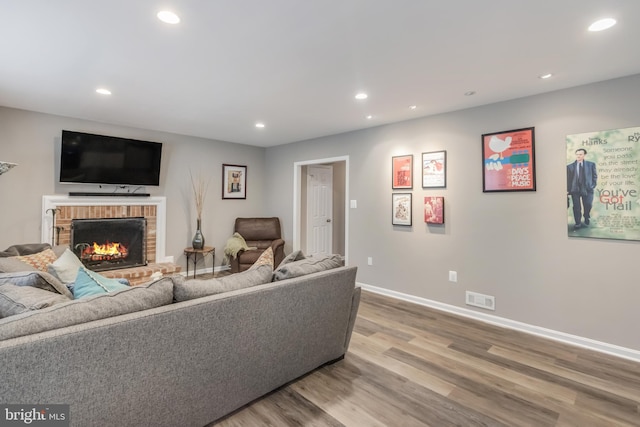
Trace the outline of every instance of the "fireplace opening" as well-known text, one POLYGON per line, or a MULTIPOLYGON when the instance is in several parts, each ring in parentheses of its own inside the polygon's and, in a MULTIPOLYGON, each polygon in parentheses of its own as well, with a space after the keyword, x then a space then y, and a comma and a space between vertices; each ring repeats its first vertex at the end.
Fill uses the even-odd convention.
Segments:
POLYGON ((100 271, 118 269, 147 265, 146 252, 146 219, 142 217, 129 218, 75 219, 71 221, 71 246, 78 257, 86 267, 94 271, 100 271))

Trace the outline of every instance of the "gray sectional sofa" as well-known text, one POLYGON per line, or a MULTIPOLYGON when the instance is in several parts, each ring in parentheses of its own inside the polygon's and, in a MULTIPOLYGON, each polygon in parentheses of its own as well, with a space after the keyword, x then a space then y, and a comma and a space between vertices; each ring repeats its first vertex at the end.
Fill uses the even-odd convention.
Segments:
MULTIPOLYGON (((149 285, 90 298, 88 303, 63 303, 43 309, 44 314, 58 310, 74 310, 74 317, 113 308, 91 309, 93 298, 106 306, 124 307, 129 302, 119 302, 120 293, 135 301, 133 293, 151 289, 156 307, 137 311, 123 310, 121 314, 70 325, 50 323, 44 331, 0 338, 0 404, 69 404, 71 426, 203 426, 224 416, 281 386, 321 366, 341 359, 346 353, 359 304, 360 290, 355 283, 356 267, 339 267, 303 275, 281 273, 280 280, 238 289, 237 284, 217 282, 220 293, 203 296, 212 283, 202 280, 186 280, 181 275, 162 279, 149 285), (168 291, 174 296, 166 301, 168 291)), ((46 323, 46 316, 19 314, 14 319, 41 318, 35 323, 46 323)), ((0 319, 0 333, 3 326, 16 329, 18 323, 7 320, 11 318, 0 319)), ((256 270, 232 275, 254 281, 256 270)))

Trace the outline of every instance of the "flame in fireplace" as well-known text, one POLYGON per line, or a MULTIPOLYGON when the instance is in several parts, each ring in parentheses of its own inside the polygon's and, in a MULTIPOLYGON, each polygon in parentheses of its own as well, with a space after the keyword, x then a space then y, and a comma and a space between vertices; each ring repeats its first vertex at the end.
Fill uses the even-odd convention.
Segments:
POLYGON ((126 258, 128 255, 128 248, 120 243, 112 243, 108 242, 104 244, 99 244, 94 241, 93 245, 89 245, 83 250, 82 259, 90 259, 94 261, 105 260, 112 260, 126 258))

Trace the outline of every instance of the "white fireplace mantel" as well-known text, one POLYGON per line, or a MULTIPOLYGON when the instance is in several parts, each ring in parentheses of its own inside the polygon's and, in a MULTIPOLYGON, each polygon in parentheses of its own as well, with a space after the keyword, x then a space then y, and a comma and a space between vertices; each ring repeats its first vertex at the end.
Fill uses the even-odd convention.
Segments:
POLYGON ((165 252, 166 240, 166 197, 120 197, 116 196, 94 197, 82 197, 63 195, 45 195, 42 202, 41 239, 43 243, 51 243, 51 238, 53 226, 53 216, 49 210, 62 206, 110 206, 114 205, 123 206, 156 206, 157 211, 156 224, 156 262, 173 262, 172 257, 167 257, 165 252))

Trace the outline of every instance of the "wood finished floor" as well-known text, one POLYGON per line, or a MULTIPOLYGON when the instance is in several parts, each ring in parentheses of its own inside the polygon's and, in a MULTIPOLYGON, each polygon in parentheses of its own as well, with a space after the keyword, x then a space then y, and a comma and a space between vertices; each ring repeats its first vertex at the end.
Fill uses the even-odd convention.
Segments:
POLYGON ((325 366, 212 424, 219 427, 248 426, 509 426, 640 426, 640 363, 630 361, 467 319, 410 303, 363 291, 359 312, 349 350, 344 360, 325 366))

